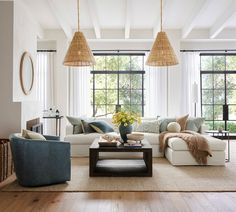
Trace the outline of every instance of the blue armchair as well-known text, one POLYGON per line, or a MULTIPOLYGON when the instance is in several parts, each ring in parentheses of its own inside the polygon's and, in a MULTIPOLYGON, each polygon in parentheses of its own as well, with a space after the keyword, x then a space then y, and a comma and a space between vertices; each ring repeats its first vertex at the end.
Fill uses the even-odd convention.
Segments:
POLYGON ((13 134, 9 136, 11 146, 15 171, 17 179, 20 185, 29 187, 38 186, 49 185, 58 183, 62 183, 71 179, 71 171, 70 148, 70 143, 64 142, 59 141, 59 137, 55 136, 44 136, 48 140, 44 141, 36 140, 32 141, 28 139, 25 139, 17 134, 13 134))

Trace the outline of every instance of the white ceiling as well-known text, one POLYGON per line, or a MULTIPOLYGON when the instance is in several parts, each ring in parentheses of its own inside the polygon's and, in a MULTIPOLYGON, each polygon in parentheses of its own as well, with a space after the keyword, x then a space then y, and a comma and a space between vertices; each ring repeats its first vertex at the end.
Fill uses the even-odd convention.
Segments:
MULTIPOLYGON (((80 26, 82 30, 93 30, 97 38, 103 38, 103 31, 112 30, 124 30, 124 38, 130 38, 131 30, 152 30, 154 35, 159 30, 160 16, 160 0, 80 0, 80 26)), ((164 29, 178 29, 182 30, 182 35, 183 39, 187 39, 190 33, 194 30, 203 29, 209 31, 209 38, 214 39, 224 30, 230 28, 236 30, 236 0, 163 0, 163 15, 164 29)), ((63 29, 67 35, 77 28, 77 0, 23 0, 31 11, 43 29, 63 29)))

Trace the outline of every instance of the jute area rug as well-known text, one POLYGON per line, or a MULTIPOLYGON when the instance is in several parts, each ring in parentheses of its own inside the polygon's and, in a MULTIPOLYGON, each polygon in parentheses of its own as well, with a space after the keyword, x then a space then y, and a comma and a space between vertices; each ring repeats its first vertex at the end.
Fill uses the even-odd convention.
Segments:
POLYGON ((4 191, 62 191, 67 192, 110 191, 236 191, 236 163, 231 162, 222 167, 202 166, 181 166, 176 167, 171 165, 166 159, 162 158, 154 159, 153 164, 153 177, 89 177, 89 164, 88 158, 72 158, 72 181, 62 184, 33 188, 27 188, 19 186, 16 180, 12 181, 1 190, 4 191))

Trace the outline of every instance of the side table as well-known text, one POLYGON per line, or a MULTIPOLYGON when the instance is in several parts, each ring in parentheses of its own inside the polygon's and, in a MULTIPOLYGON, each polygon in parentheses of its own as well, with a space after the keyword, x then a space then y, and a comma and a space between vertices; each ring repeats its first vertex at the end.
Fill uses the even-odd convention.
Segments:
POLYGON ((60 136, 61 132, 61 118, 62 120, 63 116, 44 116, 43 119, 55 119, 56 123, 56 136, 60 136))
POLYGON ((227 145, 228 155, 225 161, 228 162, 230 161, 230 142, 229 131, 224 131, 226 130, 221 131, 215 130, 206 130, 205 133, 209 134, 209 135, 219 139, 223 140, 223 137, 226 137, 227 139, 227 145))

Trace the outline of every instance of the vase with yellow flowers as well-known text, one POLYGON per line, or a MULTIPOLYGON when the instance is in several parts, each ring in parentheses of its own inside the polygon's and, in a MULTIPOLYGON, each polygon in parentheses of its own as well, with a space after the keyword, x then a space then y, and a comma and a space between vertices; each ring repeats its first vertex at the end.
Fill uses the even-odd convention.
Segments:
POLYGON ((112 123, 119 128, 120 135, 124 143, 128 142, 127 141, 127 134, 133 133, 132 132, 133 126, 132 126, 135 122, 140 123, 141 123, 141 119, 140 117, 137 113, 131 112, 120 111, 116 113, 115 113, 112 118, 112 123))

